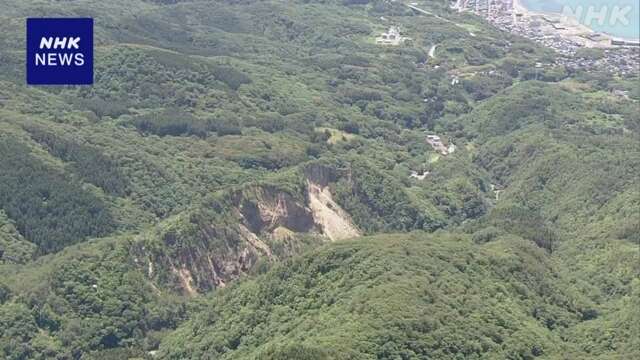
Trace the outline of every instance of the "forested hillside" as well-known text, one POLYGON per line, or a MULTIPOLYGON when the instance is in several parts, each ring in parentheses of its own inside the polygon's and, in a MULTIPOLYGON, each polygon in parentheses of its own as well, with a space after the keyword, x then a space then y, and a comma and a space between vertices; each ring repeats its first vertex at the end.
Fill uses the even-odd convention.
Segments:
POLYGON ((0 8, 0 359, 632 359, 640 357, 640 107, 640 82, 637 75, 623 78, 606 72, 568 70, 556 63, 553 51, 494 28, 472 14, 452 12, 444 2, 418 1, 431 15, 413 12, 403 2, 328 0, 186 0, 42 1, 2 0, 0 8), (25 17, 88 16, 95 18, 95 85, 89 86, 24 86, 24 21, 25 17), (391 26, 398 26, 409 40, 399 46, 381 46, 374 39, 391 26), (439 134, 449 150, 442 152, 426 142, 426 134, 439 134))

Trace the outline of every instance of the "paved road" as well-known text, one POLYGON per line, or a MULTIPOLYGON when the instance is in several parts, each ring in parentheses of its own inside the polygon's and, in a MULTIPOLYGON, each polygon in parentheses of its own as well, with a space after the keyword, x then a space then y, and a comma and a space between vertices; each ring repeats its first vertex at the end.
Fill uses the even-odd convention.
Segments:
MULTIPOLYGON (((435 17, 440 20, 453 24, 465 30, 465 31, 469 31, 464 27, 457 23, 445 18, 439 16, 433 13, 423 9, 419 8, 416 6, 409 4, 405 4, 407 7, 419 13, 435 17)), ((475 34, 469 32, 470 35, 475 37, 475 34)))

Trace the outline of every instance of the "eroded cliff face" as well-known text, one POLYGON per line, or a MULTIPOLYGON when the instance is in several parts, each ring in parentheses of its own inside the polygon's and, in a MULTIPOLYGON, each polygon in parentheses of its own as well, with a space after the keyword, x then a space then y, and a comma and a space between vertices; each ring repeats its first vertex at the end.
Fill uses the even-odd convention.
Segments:
POLYGON ((237 208, 242 220, 252 232, 257 234, 264 233, 272 234, 275 229, 279 227, 283 227, 295 232, 311 232, 315 230, 315 226, 313 217, 306 204, 300 202, 295 200, 292 195, 272 188, 261 187, 256 189, 256 199, 251 199, 243 198, 237 208))
POLYGON ((178 229, 170 227, 151 237, 141 238, 131 250, 136 263, 150 280, 161 287, 167 287, 191 295, 226 286, 228 282, 239 277, 253 268, 260 258, 264 258, 268 261, 274 260, 271 253, 270 248, 249 231, 243 232, 242 225, 238 225, 234 228, 218 223, 208 223, 191 222, 186 227, 178 229))
POLYGON ((224 210, 217 214, 191 214, 175 220, 175 226, 168 226, 158 235, 159 239, 143 239, 133 251, 140 266, 152 281, 169 286, 191 295, 224 286, 250 271, 260 262, 274 262, 298 253, 309 247, 328 241, 337 241, 362 235, 351 218, 333 199, 329 185, 336 180, 337 175, 334 170, 318 166, 310 166, 304 171, 306 188, 295 194, 267 185, 255 185, 235 191, 227 196, 224 210))

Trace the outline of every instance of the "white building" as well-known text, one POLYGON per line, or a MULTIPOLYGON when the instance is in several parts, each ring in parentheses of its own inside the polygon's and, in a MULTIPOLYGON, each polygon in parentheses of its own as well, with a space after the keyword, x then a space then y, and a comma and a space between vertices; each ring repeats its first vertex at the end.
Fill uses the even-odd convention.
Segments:
POLYGON ((398 27, 392 26, 387 30, 389 31, 383 33, 378 37, 376 39, 376 43, 382 45, 388 45, 397 46, 403 43, 410 38, 402 36, 399 31, 398 27))
POLYGON ((441 154, 443 155, 447 155, 449 154, 449 150, 447 146, 442 142, 441 138, 437 135, 427 135, 426 138, 426 142, 431 145, 433 149, 437 151, 441 154))

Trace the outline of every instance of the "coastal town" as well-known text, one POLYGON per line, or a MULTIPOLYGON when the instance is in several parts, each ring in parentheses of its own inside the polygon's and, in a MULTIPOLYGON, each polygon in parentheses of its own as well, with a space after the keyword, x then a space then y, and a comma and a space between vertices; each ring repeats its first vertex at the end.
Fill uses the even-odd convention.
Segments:
POLYGON ((610 35, 596 32, 581 24, 570 17, 561 14, 539 13, 529 11, 516 0, 454 0, 451 5, 452 9, 462 12, 468 11, 482 17, 498 28, 530 39, 553 49, 560 55, 556 60, 556 64, 564 65, 568 70, 577 69, 587 70, 594 69, 603 70, 623 75, 637 72, 640 67, 640 42, 636 40, 630 40, 617 38, 610 35), (580 50, 585 48, 600 49, 602 55, 596 56, 580 56, 580 50))
MULTIPOLYGON (((569 70, 604 70, 616 75, 636 74, 640 67, 640 41, 618 38, 594 31, 576 20, 561 14, 541 13, 532 12, 523 7, 518 0, 452 0, 450 6, 452 10, 460 12, 470 12, 482 17, 497 28, 532 40, 556 51, 558 55, 552 63, 536 63, 536 70, 543 70, 545 66, 562 65, 569 70)), ((376 44, 386 46, 399 46, 412 39, 405 36, 398 26, 392 26, 375 38, 376 44)), ((447 156, 455 152, 456 146, 450 139, 445 143, 440 136, 425 130, 425 140, 435 152, 442 156, 447 156)), ((420 14, 437 17, 442 20, 452 22, 419 7, 419 3, 413 2, 403 4, 413 11, 420 14)), ((424 180, 430 175, 429 171, 410 170, 410 178, 417 180, 424 180)), ((497 200, 503 188, 497 185, 491 185, 497 200)), ((437 45, 432 45, 427 56, 434 58, 437 45)), ((458 76, 453 75, 451 86, 459 82, 458 76)), ((620 96, 628 96, 624 91, 619 91, 620 96)), ((488 71, 489 76, 495 71, 488 71)), ((477 36, 471 32, 470 36, 477 36)))

